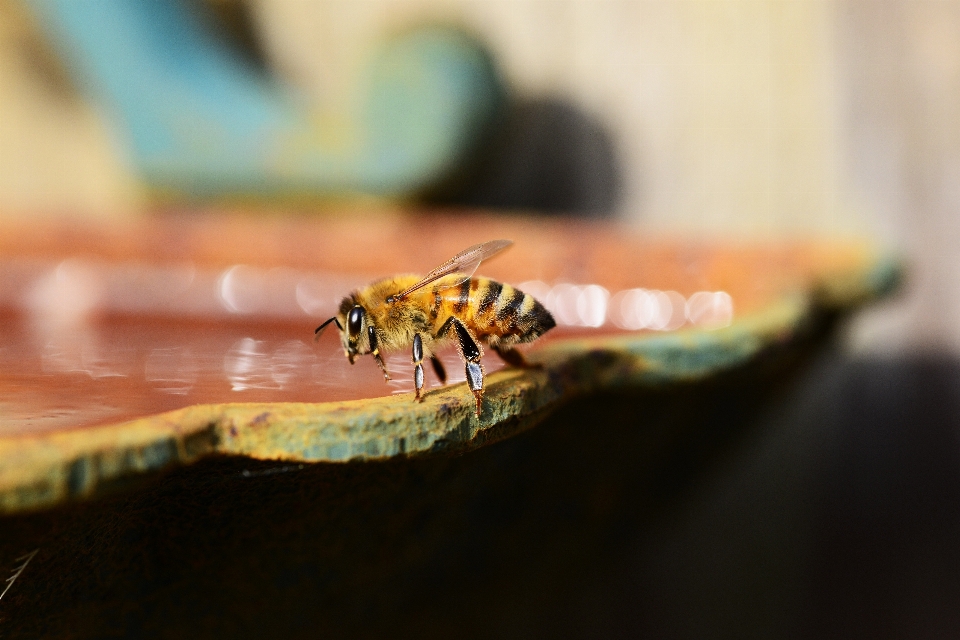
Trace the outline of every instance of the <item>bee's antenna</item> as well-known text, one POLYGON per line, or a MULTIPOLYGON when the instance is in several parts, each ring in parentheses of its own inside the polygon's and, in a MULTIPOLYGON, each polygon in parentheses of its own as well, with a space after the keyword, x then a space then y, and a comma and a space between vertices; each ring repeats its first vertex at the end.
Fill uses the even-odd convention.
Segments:
POLYGON ((314 340, 317 341, 323 331, 331 322, 335 323, 338 329, 342 331, 343 329, 338 320, 335 316, 322 323, 315 331, 315 336, 314 340))

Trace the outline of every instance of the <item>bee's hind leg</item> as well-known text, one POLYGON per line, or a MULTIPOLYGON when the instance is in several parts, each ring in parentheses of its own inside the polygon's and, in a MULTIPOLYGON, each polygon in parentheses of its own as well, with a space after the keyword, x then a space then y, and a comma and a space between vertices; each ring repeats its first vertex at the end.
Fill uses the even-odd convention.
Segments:
POLYGON ((475 411, 478 418, 480 417, 482 409, 483 383, 483 376, 484 374, 482 365, 477 358, 476 362, 467 360, 465 364, 466 377, 468 384, 475 398, 476 407, 475 411))
POLYGON ((484 371, 481 363, 482 349, 463 323, 452 315, 443 325, 436 337, 444 336, 452 326, 455 331, 459 352, 465 363, 466 381, 475 398, 476 406, 476 414, 479 419, 482 408, 483 384, 484 371))
POLYGON ((412 356, 414 367, 414 378, 416 391, 415 400, 422 402, 421 389, 422 391, 424 380, 424 373, 422 365, 423 357, 423 350, 422 339, 419 333, 414 336, 412 351, 412 356))
POLYGON ((542 368, 542 364, 529 362, 521 351, 511 347, 505 347, 501 345, 490 345, 493 349, 504 362, 517 368, 530 369, 542 368))

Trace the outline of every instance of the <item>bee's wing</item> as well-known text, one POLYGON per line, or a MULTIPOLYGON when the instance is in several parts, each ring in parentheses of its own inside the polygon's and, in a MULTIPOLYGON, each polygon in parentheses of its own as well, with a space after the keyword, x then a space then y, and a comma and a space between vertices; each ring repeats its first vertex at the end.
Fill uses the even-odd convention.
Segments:
POLYGON ((514 243, 509 240, 494 240, 469 247, 429 273, 421 280, 411 287, 396 295, 395 298, 401 299, 430 284, 444 278, 443 288, 449 288, 459 285, 471 277, 480 263, 510 246, 514 243))

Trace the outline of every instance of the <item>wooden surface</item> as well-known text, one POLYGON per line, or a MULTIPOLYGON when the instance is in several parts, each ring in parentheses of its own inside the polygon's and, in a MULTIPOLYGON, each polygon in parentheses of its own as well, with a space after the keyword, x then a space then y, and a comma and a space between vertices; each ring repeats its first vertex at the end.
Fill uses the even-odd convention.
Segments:
MULTIPOLYGON (((0 229, 2 335, 0 366, 0 511, 15 512, 53 505, 146 472, 216 454, 305 462, 385 458, 472 448, 528 428, 563 401, 601 389, 650 387, 707 377, 742 366, 769 349, 802 338, 811 319, 848 311, 891 290, 901 273, 898 263, 858 243, 818 242, 717 245, 653 239, 611 225, 460 214, 415 216, 394 211, 372 215, 348 214, 323 219, 171 214, 135 223, 110 227, 25 225, 0 229), (528 352, 545 367, 534 372, 505 369, 489 355, 484 414, 477 420, 465 385, 429 386, 424 404, 413 404, 409 354, 398 354, 389 362, 397 380, 387 387, 369 357, 350 368, 332 332, 314 345, 311 331, 349 290, 374 278, 400 272, 425 272, 468 245, 499 237, 513 239, 517 246, 479 269, 482 274, 515 284, 533 282, 559 308, 560 326, 528 352), (732 304, 732 316, 683 314, 635 331, 617 313, 625 291, 639 288, 691 304, 697 292, 722 293, 732 304), (612 302, 600 316, 585 307, 589 288, 609 292, 612 302)), ((443 354, 449 373, 463 375, 454 353, 443 354)))

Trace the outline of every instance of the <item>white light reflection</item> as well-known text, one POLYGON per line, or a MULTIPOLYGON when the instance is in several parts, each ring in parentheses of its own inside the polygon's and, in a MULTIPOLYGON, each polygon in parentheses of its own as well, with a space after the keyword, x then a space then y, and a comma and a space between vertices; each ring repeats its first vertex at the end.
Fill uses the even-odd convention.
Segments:
POLYGON ((244 391, 258 389, 279 390, 292 388, 304 384, 315 383, 318 372, 318 357, 306 343, 298 340, 286 341, 272 351, 267 342, 247 337, 235 342, 224 356, 224 373, 233 391, 244 391))
POLYGON ((673 306, 669 297, 664 292, 657 290, 646 291, 644 296, 640 297, 640 305, 637 311, 642 327, 654 330, 665 330, 669 324, 673 314, 673 306))
POLYGON ((128 377, 131 366, 133 350, 104 347, 93 329, 86 325, 79 325, 70 332, 59 335, 55 335, 48 339, 40 354, 41 370, 47 373, 85 374, 94 379, 117 377, 128 377))
POLYGON ((68 340, 53 338, 45 343, 40 355, 42 371, 46 373, 86 373, 86 369, 83 363, 82 346, 78 339, 83 334, 73 334, 72 340, 68 340))
POLYGON ((41 369, 47 373, 78 373, 88 375, 92 378, 126 377, 129 373, 132 351, 109 344, 103 344, 92 321, 92 317, 101 305, 104 295, 103 272, 96 265, 80 259, 67 259, 35 279, 25 292, 23 300, 31 314, 30 325, 38 341, 44 345, 40 357, 41 369))
POLYGON ((662 307, 666 321, 659 330, 666 331, 675 330, 683 326, 686 321, 686 300, 684 296, 675 291, 666 291, 662 293, 666 298, 667 302, 662 307), (666 304, 669 304, 669 312, 666 311, 666 304))
POLYGON ((524 281, 515 287, 534 298, 542 303, 545 301, 551 290, 551 286, 543 281, 537 280, 524 281))
POLYGON ((223 307, 232 314, 244 314, 294 315, 302 309, 297 297, 297 284, 301 279, 301 274, 291 269, 278 267, 267 270, 249 265, 239 264, 229 268, 220 275, 217 285, 217 293, 223 307))
POLYGON ((559 325, 566 326, 599 327, 606 323, 608 302, 610 298, 609 291, 601 286, 594 284, 580 286, 568 283, 558 283, 552 287, 538 279, 521 283, 517 287, 542 303, 551 313, 559 325))
POLYGON ((629 330, 638 330, 647 327, 640 317, 639 312, 641 304, 641 297, 645 297, 648 292, 644 289, 631 289, 618 292, 611 298, 609 306, 610 319, 618 328, 629 330))
POLYGON ((96 268, 85 262, 71 259, 62 261, 53 269, 36 281, 26 296, 26 305, 34 313, 58 324, 69 324, 83 322, 99 305, 103 292, 102 279, 96 268))
POLYGON ((630 330, 650 329, 661 331, 676 328, 684 323, 684 298, 677 293, 638 288, 618 292, 611 301, 611 321, 620 328, 630 330))
POLYGON ((275 389, 279 387, 273 377, 271 363, 265 349, 265 342, 246 337, 236 342, 227 352, 224 357, 224 371, 233 391, 244 391, 252 389, 275 389))
MULTIPOLYGON (((390 375, 390 380, 387 381, 387 385, 391 388, 391 394, 401 394, 415 391, 413 375, 413 366, 409 355, 405 356, 398 353, 388 355, 385 359, 385 363, 390 375)), ((426 375, 428 366, 424 366, 426 375)), ((429 387, 428 383, 425 379, 425 386, 429 387)))
POLYGON ((645 329, 661 331, 675 330, 688 323, 705 328, 717 328, 730 325, 733 317, 733 302, 730 295, 723 291, 710 292, 706 291, 697 292, 688 299, 676 291, 662 291, 637 288, 617 292, 610 300, 609 311, 609 320, 619 328, 631 331, 645 329))
POLYGON ((369 280, 364 280, 355 276, 351 278, 328 274, 314 274, 303 277, 295 285, 295 299, 300 309, 306 314, 313 317, 328 317, 335 312, 344 296, 369 280))
POLYGON ((244 275, 253 275, 252 270, 244 265, 236 265, 226 270, 221 276, 218 282, 218 295, 225 308, 232 313, 246 313, 252 310, 245 307, 241 289, 241 282, 248 279, 244 275))
POLYGON ((712 292, 702 291, 693 294, 687 301, 686 308, 686 316, 689 323, 707 328, 718 328, 731 325, 733 316, 733 299, 727 292, 721 291, 712 292))
POLYGON ((189 261, 161 264, 142 262, 114 262, 72 258, 60 262, 36 261, 0 261, 0 305, 18 307, 56 324, 85 322, 99 312, 107 314, 214 318, 229 315, 260 316, 278 318, 301 318, 305 315, 324 320, 334 313, 343 296, 374 279, 363 274, 347 274, 323 271, 300 271, 287 267, 265 268, 249 264, 237 264, 225 269, 207 268, 189 261))
POLYGON ((605 324, 609 297, 609 292, 604 288, 598 285, 587 285, 581 289, 577 298, 576 307, 580 326, 599 327, 605 324))
POLYGON ((568 283, 561 283, 552 287, 542 302, 547 309, 552 313, 558 324, 568 326, 576 326, 580 325, 577 304, 582 288, 568 283))
POLYGON ((145 378, 147 382, 153 383, 155 389, 161 392, 176 395, 185 395, 192 389, 198 379, 200 368, 197 358, 190 349, 181 347, 153 348, 147 357, 145 365, 145 378))

